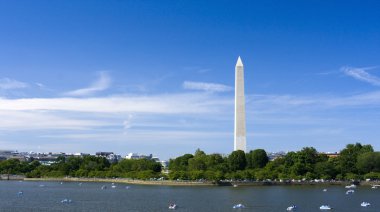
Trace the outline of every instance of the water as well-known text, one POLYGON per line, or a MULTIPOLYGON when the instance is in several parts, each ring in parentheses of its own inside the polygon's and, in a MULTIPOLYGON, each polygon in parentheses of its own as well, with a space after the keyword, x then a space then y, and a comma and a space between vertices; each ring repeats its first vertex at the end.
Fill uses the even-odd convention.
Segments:
POLYGON ((380 189, 372 189, 368 187, 360 187, 356 189, 354 194, 346 195, 346 189, 342 186, 331 186, 327 187, 313 186, 286 186, 230 187, 191 187, 157 186, 129 185, 115 183, 116 188, 111 188, 112 183, 87 183, 63 182, 44 182, 0 181, 0 211, 125 211, 168 211, 168 204, 174 202, 180 207, 175 211, 239 211, 272 212, 285 211, 288 206, 295 204, 300 208, 296 211, 319 211, 319 205, 328 204, 333 207, 333 211, 355 212, 360 211, 380 211, 380 189), (232 206, 239 203, 245 204, 246 209, 232 209, 232 206), (359 205, 362 201, 370 202, 371 206, 365 209, 359 205), (65 199, 71 199, 72 203, 60 203, 65 199), (107 185, 107 189, 101 190, 102 185, 107 185), (327 188, 327 192, 323 192, 323 188, 327 188), (125 186, 130 186, 129 190, 125 186))

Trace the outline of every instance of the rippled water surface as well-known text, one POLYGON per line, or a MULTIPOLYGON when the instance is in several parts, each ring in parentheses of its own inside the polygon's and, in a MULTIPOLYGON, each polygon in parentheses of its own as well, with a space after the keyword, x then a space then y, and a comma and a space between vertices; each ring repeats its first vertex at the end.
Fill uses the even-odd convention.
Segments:
POLYGON ((319 211, 319 205, 328 204, 333 207, 333 211, 375 211, 380 212, 380 189, 372 189, 368 187, 358 187, 353 194, 345 195, 346 189, 341 186, 322 187, 318 186, 287 186, 231 187, 187 187, 165 186, 148 186, 136 185, 116 184, 114 189, 110 183, 85 183, 63 182, 35 182, 13 181, 0 181, 0 211, 168 211, 168 204, 174 202, 180 207, 175 211, 256 211, 271 212, 286 211, 287 207, 293 204, 298 206, 298 211, 319 211), (232 209, 233 205, 240 203, 245 205, 246 209, 232 209), (359 205, 362 201, 370 202, 371 206, 365 209, 359 205), (64 199, 71 199, 72 203, 60 203, 64 199), (107 185, 107 189, 101 189, 102 185, 107 185), (323 188, 327 188, 327 192, 323 192, 323 188), (24 194, 19 194, 20 190, 24 194))

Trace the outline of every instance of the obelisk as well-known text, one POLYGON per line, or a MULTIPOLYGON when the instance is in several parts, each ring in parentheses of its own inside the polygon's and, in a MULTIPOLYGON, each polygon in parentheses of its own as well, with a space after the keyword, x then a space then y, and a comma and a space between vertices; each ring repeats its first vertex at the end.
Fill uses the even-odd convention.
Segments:
POLYGON ((239 55, 235 68, 235 112, 234 135, 234 151, 238 150, 242 150, 246 153, 246 134, 245 111, 245 105, 244 82, 244 68, 240 57, 239 55))

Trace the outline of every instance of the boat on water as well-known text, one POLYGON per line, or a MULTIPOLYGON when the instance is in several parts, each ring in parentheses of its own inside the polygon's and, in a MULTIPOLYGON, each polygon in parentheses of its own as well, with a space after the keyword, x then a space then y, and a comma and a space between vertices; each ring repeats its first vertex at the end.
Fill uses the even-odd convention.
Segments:
POLYGON ((237 204, 233 206, 233 209, 241 209, 246 207, 242 204, 237 204))
POLYGON ((376 189, 380 186, 378 185, 374 185, 370 188, 375 189, 376 189))
POLYGON ((107 187, 108 186, 104 185, 100 188, 103 190, 107 189, 107 187))
POLYGON ((353 184, 345 186, 346 189, 353 189, 357 187, 355 184, 353 184))
POLYGON ((298 208, 297 207, 296 205, 292 205, 286 208, 288 209, 285 210, 290 211, 294 211, 298 208))
POLYGON ((362 202, 361 205, 363 207, 367 207, 371 205, 370 203, 366 202, 362 202))
POLYGON ((116 188, 116 185, 113 185, 110 187, 115 188, 116 188))
POLYGON ((66 199, 61 200, 61 203, 71 203, 73 201, 70 199, 64 198, 66 199))
POLYGON ((236 184, 234 184, 233 187, 238 187, 238 185, 236 184))
POLYGON ((22 196, 23 195, 23 191, 19 191, 17 194, 18 196, 22 196))
POLYGON ((356 191, 352 190, 347 190, 346 192, 347 196, 348 194, 352 194, 356 191))
POLYGON ((323 189, 323 192, 327 192, 327 189, 323 189))
POLYGON ((173 210, 177 208, 177 205, 173 203, 169 204, 169 207, 168 208, 173 210))
POLYGON ((330 210, 333 208, 328 205, 322 205, 322 207, 321 205, 319 209, 322 210, 330 210))

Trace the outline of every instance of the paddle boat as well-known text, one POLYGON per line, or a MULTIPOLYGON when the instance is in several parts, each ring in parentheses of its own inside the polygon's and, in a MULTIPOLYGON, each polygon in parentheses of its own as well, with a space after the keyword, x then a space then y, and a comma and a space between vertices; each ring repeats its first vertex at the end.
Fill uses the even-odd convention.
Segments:
POLYGON ((322 205, 322 207, 321 205, 319 209, 322 210, 330 210, 333 208, 328 205, 322 205))
POLYGON ((285 210, 290 211, 294 211, 298 208, 297 207, 296 205, 292 205, 286 208, 288 209, 285 210))
POLYGON ((241 209, 246 207, 242 204, 237 204, 233 206, 233 209, 241 209))
POLYGON ((363 207, 367 207, 371 205, 370 203, 366 202, 362 202, 361 205, 363 207))
POLYGON ((357 187, 355 184, 353 184, 345 186, 346 189, 353 189, 357 187))
POLYGON ((71 203, 73 201, 70 199, 64 198, 66 199, 61 200, 61 203, 71 203))
POLYGON ((173 203, 169 204, 169 207, 167 208, 174 210, 177 208, 177 205, 173 203))
POLYGON ((347 190, 346 192, 347 196, 348 194, 352 194, 356 191, 352 190, 347 190))

